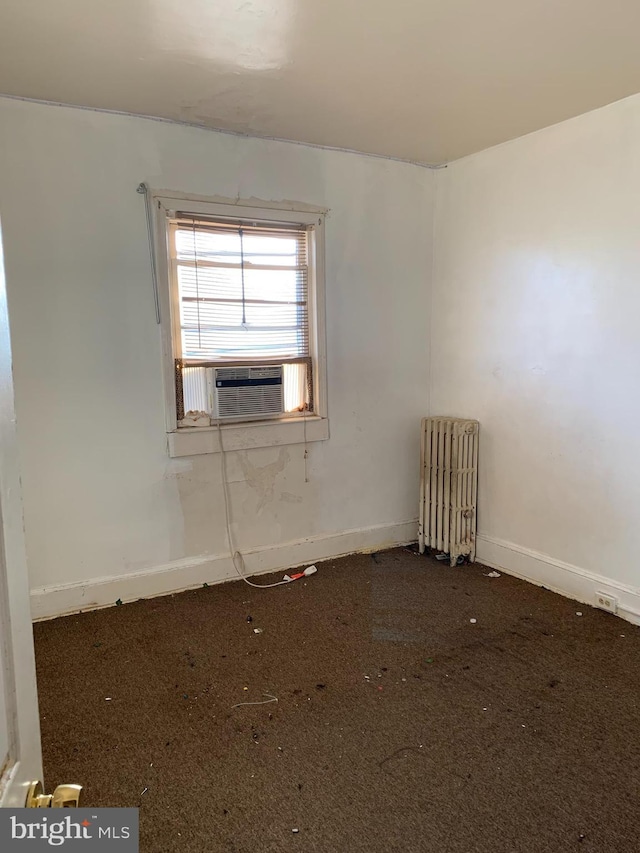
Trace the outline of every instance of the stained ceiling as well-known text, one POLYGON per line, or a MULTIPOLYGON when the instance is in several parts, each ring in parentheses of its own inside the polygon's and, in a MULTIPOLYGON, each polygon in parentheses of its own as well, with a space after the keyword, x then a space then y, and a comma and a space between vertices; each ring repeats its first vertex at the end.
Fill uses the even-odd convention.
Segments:
POLYGON ((633 0, 294 0, 3 0, 0 8, 0 93, 166 118, 250 134, 346 148, 432 164, 445 162, 540 128, 640 91, 640 3, 633 0))

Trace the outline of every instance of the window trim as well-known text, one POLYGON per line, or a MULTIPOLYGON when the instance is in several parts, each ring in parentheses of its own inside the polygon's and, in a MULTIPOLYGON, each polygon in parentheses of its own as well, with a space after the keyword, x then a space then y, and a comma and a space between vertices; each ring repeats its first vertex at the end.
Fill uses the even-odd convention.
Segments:
POLYGON ((177 209, 209 217, 248 218, 270 222, 292 222, 314 227, 314 239, 310 241, 308 295, 309 309, 309 347, 313 365, 314 412, 306 416, 227 423, 221 426, 225 448, 274 446, 305 441, 325 440, 329 437, 328 426, 326 366, 325 265, 324 239, 326 209, 300 203, 264 201, 257 199, 233 199, 199 196, 164 190, 151 192, 155 223, 155 249, 158 278, 166 427, 169 456, 178 456, 220 452, 218 426, 188 428, 178 427, 176 409, 175 364, 174 345, 175 323, 179 321, 177 294, 172 286, 168 218, 177 209), (194 433, 203 435, 199 439, 194 433))

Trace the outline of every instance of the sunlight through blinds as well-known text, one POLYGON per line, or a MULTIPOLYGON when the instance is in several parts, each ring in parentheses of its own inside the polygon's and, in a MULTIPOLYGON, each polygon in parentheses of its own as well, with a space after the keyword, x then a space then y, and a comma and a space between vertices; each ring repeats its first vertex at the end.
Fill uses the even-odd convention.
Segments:
POLYGON ((178 289, 182 351, 183 361, 210 362, 241 361, 259 364, 307 358, 309 354, 307 229, 303 226, 275 226, 246 223, 204 220, 178 214, 173 224, 173 258, 178 289))

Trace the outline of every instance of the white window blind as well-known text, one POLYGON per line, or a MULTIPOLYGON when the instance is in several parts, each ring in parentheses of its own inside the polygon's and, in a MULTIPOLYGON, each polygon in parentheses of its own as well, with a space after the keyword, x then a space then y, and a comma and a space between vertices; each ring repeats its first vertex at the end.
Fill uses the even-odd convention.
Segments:
POLYGON ((187 214, 177 214, 171 225, 173 263, 178 292, 182 357, 185 367, 191 362, 223 363, 231 361, 258 364, 303 360, 309 357, 308 269, 307 226, 234 222, 196 218, 187 214))

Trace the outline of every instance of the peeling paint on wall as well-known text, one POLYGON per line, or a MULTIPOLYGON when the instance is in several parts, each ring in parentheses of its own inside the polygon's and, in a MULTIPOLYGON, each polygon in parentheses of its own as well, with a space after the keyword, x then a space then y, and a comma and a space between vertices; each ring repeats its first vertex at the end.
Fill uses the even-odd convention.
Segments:
POLYGON ((276 461, 262 467, 258 467, 250 463, 248 452, 238 453, 238 461, 245 477, 246 483, 258 493, 257 513, 261 511, 265 505, 273 500, 276 476, 284 470, 290 459, 290 454, 286 448, 280 448, 276 461))
POLYGON ((193 464, 190 458, 185 459, 171 459, 167 461, 165 468, 165 473, 164 475, 165 479, 174 478, 186 473, 192 472, 193 464))

